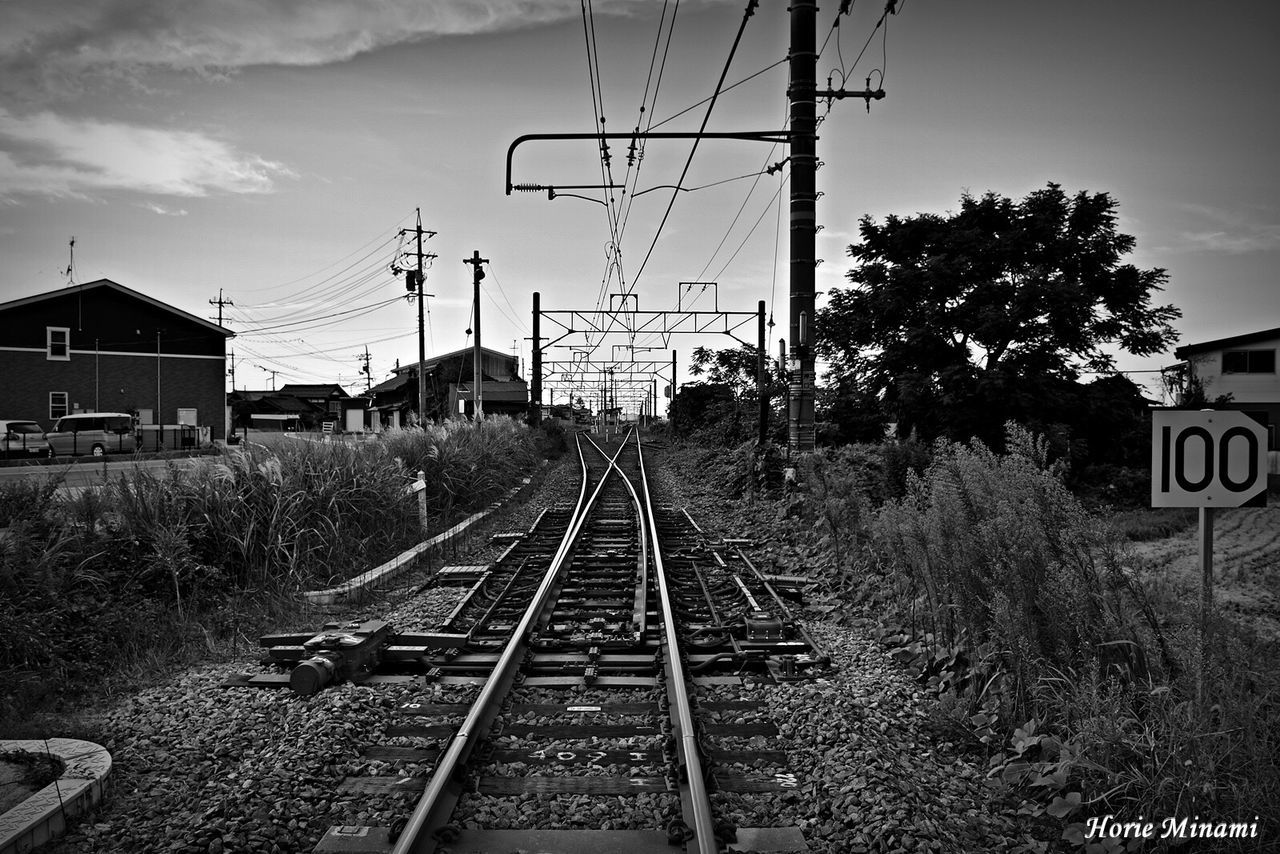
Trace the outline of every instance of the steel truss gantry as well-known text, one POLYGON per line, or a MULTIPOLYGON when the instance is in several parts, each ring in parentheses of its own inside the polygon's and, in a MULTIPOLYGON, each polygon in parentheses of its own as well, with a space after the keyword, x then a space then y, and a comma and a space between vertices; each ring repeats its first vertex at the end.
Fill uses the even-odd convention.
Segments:
MULTIPOLYGON (((576 389, 604 388, 601 401, 608 401, 610 385, 634 391, 645 386, 648 390, 639 397, 654 413, 657 402, 656 381, 670 367, 671 396, 674 402, 677 385, 675 350, 670 362, 649 360, 590 360, 594 347, 571 347, 575 356, 571 361, 554 360, 543 362, 543 351, 574 335, 599 336, 626 333, 633 343, 637 334, 658 335, 664 349, 669 346, 672 334, 724 334, 757 351, 757 385, 759 401, 759 442, 766 442, 769 403, 766 391, 766 302, 759 300, 756 311, 640 310, 636 294, 610 294, 610 309, 542 311, 540 292, 533 292, 532 362, 529 419, 531 425, 541 423, 543 381, 558 380, 576 389), (757 340, 753 345, 736 334, 753 319, 757 322, 757 340), (545 340, 541 334, 543 318, 555 325, 558 335, 545 340)), ((627 344, 619 346, 632 351, 656 349, 627 344)))

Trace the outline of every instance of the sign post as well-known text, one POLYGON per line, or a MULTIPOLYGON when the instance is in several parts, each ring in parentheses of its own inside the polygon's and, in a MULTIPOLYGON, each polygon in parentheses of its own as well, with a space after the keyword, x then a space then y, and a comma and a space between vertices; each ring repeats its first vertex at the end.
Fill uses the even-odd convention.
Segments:
POLYGON ((1268 480, 1266 425, 1249 414, 1233 410, 1179 410, 1155 409, 1152 418, 1152 507, 1199 507, 1199 549, 1202 579, 1200 626, 1200 656, 1197 684, 1197 708, 1203 711, 1205 703, 1205 674, 1213 593, 1213 524, 1216 507, 1265 506, 1268 480))

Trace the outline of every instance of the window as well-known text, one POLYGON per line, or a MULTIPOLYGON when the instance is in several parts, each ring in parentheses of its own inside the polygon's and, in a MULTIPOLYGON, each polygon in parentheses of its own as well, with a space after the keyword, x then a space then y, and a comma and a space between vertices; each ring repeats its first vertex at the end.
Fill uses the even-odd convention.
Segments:
POLYGON ((49 419, 55 421, 67 415, 69 411, 67 392, 49 392, 49 419))
POLYGON ((69 340, 69 328, 47 327, 47 359, 69 361, 70 357, 69 340))
POLYGON ((1272 349, 1258 349, 1256 350, 1229 350, 1223 352, 1223 373, 1276 373, 1276 351, 1272 349))
POLYGON ((103 422, 100 428, 114 434, 121 435, 133 432, 132 418, 125 416, 111 416, 100 419, 103 422))

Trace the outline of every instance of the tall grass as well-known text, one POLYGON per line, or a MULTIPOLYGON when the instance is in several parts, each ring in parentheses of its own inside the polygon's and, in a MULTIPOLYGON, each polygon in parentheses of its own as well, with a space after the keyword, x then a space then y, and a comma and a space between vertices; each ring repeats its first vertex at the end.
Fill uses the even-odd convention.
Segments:
MULTIPOLYGON (((1280 682, 1273 670, 1276 644, 1265 644, 1234 622, 1219 617, 1209 669, 1210 713, 1201 716, 1194 707, 1195 603, 1157 594, 1112 524, 1085 509, 1063 484, 1060 471, 1048 464, 1044 441, 1011 424, 1004 455, 981 446, 940 442, 923 474, 907 474, 905 495, 877 504, 873 489, 885 479, 866 455, 816 462, 806 500, 834 569, 837 590, 854 601, 873 597, 892 614, 894 654, 938 692, 948 719, 986 749, 993 777, 1024 795, 1023 815, 1064 819, 1067 838, 1083 843, 1083 819, 1096 816, 1214 816, 1214 820, 1247 821, 1261 815, 1260 835, 1275 839, 1273 807, 1280 799, 1280 682), (851 574, 848 553, 858 554, 851 574)), ((1257 850, 1254 840, 1221 850, 1257 850)))
POLYGON ((456 509, 476 510, 498 498, 518 482, 519 478, 533 468, 538 456, 531 432, 521 423, 505 417, 495 417, 476 423, 458 420, 426 425, 424 429, 394 431, 384 434, 381 445, 411 473, 425 472, 428 506, 437 514, 448 516, 456 509))
POLYGON ((417 470, 427 471, 429 526, 439 531, 453 523, 453 515, 485 507, 535 466, 534 440, 524 427, 504 418, 477 425, 458 423, 388 435, 384 441, 351 445, 295 441, 270 451, 253 445, 227 448, 220 457, 199 458, 188 468, 172 462, 164 472, 136 469, 72 498, 62 497, 54 485, 22 481, 0 485, 0 696, 0 717, 136 662, 166 659, 186 648, 205 649, 280 615, 300 589, 323 587, 368 570, 422 539, 417 500, 405 491, 417 470))

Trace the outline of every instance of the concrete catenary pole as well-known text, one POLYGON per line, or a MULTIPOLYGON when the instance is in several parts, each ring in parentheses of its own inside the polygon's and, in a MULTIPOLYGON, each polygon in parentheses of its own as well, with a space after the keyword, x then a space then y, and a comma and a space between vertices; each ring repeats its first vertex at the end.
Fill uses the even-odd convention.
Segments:
POLYGON ((817 5, 815 0, 793 0, 791 7, 791 32, 790 55, 791 84, 789 88, 791 145, 790 236, 790 305, 789 334, 792 357, 789 408, 789 450, 798 453, 812 452, 815 444, 815 360, 812 346, 815 303, 816 169, 816 37, 817 5))

